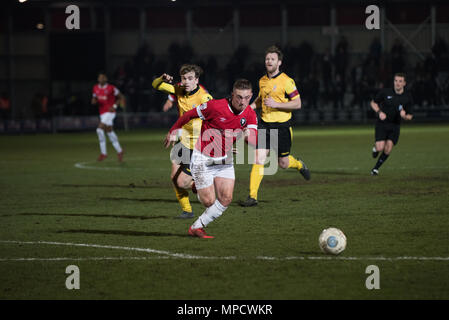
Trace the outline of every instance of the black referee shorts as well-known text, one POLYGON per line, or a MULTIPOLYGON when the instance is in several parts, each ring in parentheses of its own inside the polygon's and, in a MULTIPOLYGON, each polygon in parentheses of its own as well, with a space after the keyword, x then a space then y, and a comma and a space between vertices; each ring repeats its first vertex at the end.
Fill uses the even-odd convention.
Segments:
POLYGON ((292 130, 291 126, 290 121, 285 122, 281 123, 268 123, 263 121, 259 121, 258 128, 258 136, 257 149, 270 149, 274 151, 278 154, 278 157, 286 157, 290 155, 290 153, 292 142, 292 130), (277 135, 277 144, 275 138, 277 135))
POLYGON ((400 126, 399 124, 377 121, 375 127, 375 141, 383 141, 390 140, 392 141, 394 145, 396 145, 399 139, 400 131, 400 126))
POLYGON ((186 174, 191 176, 190 168, 190 164, 193 151, 193 150, 186 147, 180 142, 177 142, 173 147, 171 151, 170 156, 171 161, 172 161, 180 165, 181 167, 182 172, 186 173, 186 174))

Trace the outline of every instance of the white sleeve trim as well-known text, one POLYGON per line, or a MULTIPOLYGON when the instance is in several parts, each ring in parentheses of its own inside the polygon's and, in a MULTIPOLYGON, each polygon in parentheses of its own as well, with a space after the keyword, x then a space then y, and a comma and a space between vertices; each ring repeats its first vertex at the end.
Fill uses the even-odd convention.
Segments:
POLYGON ((257 130, 258 129, 257 125, 253 125, 249 124, 251 125, 247 125, 247 128, 252 129, 256 129, 257 130))
POLYGON ((201 120, 205 120, 205 118, 202 113, 200 109, 201 105, 196 108, 198 115, 201 120))
POLYGON ((120 92, 115 86, 114 89, 114 95, 117 96, 120 92))
POLYGON ((205 120, 204 114, 203 116, 201 109, 202 110, 203 110, 207 108, 207 102, 204 103, 200 105, 196 108, 197 110, 198 115, 201 120, 205 120))

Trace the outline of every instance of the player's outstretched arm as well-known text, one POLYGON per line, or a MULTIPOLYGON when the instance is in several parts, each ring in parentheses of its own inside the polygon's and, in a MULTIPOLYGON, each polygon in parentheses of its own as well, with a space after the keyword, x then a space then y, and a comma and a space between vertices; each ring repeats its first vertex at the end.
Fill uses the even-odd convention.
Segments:
POLYGON ((165 73, 159 77, 153 80, 152 85, 154 89, 173 94, 175 93, 175 87, 171 84, 169 84, 173 81, 173 77, 165 73))
POLYGON ((191 120, 195 118, 199 118, 199 116, 196 108, 191 110, 190 110, 182 115, 171 128, 164 140, 164 146, 167 148, 170 144, 174 144, 174 141, 176 141, 176 131, 180 129, 191 120))
POLYGON ((164 140, 164 147, 167 148, 171 145, 172 146, 174 145, 177 140, 177 136, 176 133, 168 132, 164 140))
POLYGON ((244 136, 245 142, 253 147, 256 147, 257 143, 257 129, 251 128, 245 128, 244 132, 244 136))

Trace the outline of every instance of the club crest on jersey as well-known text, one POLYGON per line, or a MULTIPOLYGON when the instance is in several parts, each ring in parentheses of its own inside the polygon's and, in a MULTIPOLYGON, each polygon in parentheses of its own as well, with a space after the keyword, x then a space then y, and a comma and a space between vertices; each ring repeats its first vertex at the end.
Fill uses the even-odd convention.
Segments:
POLYGON ((245 118, 241 118, 240 121, 240 123, 242 127, 246 125, 247 122, 245 118))

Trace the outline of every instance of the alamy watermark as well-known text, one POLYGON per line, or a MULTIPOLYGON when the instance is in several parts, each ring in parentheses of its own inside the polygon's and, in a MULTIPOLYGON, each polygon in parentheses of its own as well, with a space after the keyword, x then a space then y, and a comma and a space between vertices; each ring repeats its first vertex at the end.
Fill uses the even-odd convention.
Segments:
POLYGON ((79 30, 80 28, 80 11, 78 6, 76 5, 70 5, 66 7, 65 12, 66 14, 70 14, 66 19, 65 24, 66 28, 70 30, 75 29, 79 30))
POLYGON ((378 6, 374 5, 370 5, 366 7, 365 12, 365 13, 370 15, 365 19, 365 25, 368 30, 372 30, 374 29, 379 30, 380 28, 380 11, 378 6))
POLYGON ((66 278, 65 285, 68 290, 70 290, 76 289, 76 290, 80 289, 80 271, 78 266, 74 265, 70 265, 66 267, 65 273, 70 275, 66 278))
MULTIPOLYGON (((258 129, 258 159, 256 159, 256 153, 253 147, 249 147, 245 158, 245 142, 243 138, 244 132, 240 129, 233 130, 229 129, 224 130, 224 139, 220 130, 216 129, 208 129, 203 132, 198 139, 204 142, 209 142, 202 152, 205 155, 209 157, 213 160, 213 158, 219 159, 225 164, 252 164, 256 163, 265 165, 264 170, 264 175, 274 175, 278 170, 278 129, 258 129), (228 154, 223 154, 223 145, 225 150, 229 150, 228 154), (267 156, 263 150, 271 150, 267 156), (269 146, 267 139, 268 131, 269 133, 269 146), (233 146, 234 142, 234 138, 236 138, 235 147, 233 146)), ((171 151, 170 158, 176 163, 190 164, 190 149, 184 148, 181 143, 176 143, 171 151)), ((184 135, 178 133, 178 137, 184 135)), ((196 136, 194 131, 193 136, 196 136)))
POLYGON ((378 266, 374 265, 369 265, 365 270, 365 274, 370 274, 367 278, 365 282, 365 285, 368 290, 379 289, 380 289, 380 271, 378 266))

